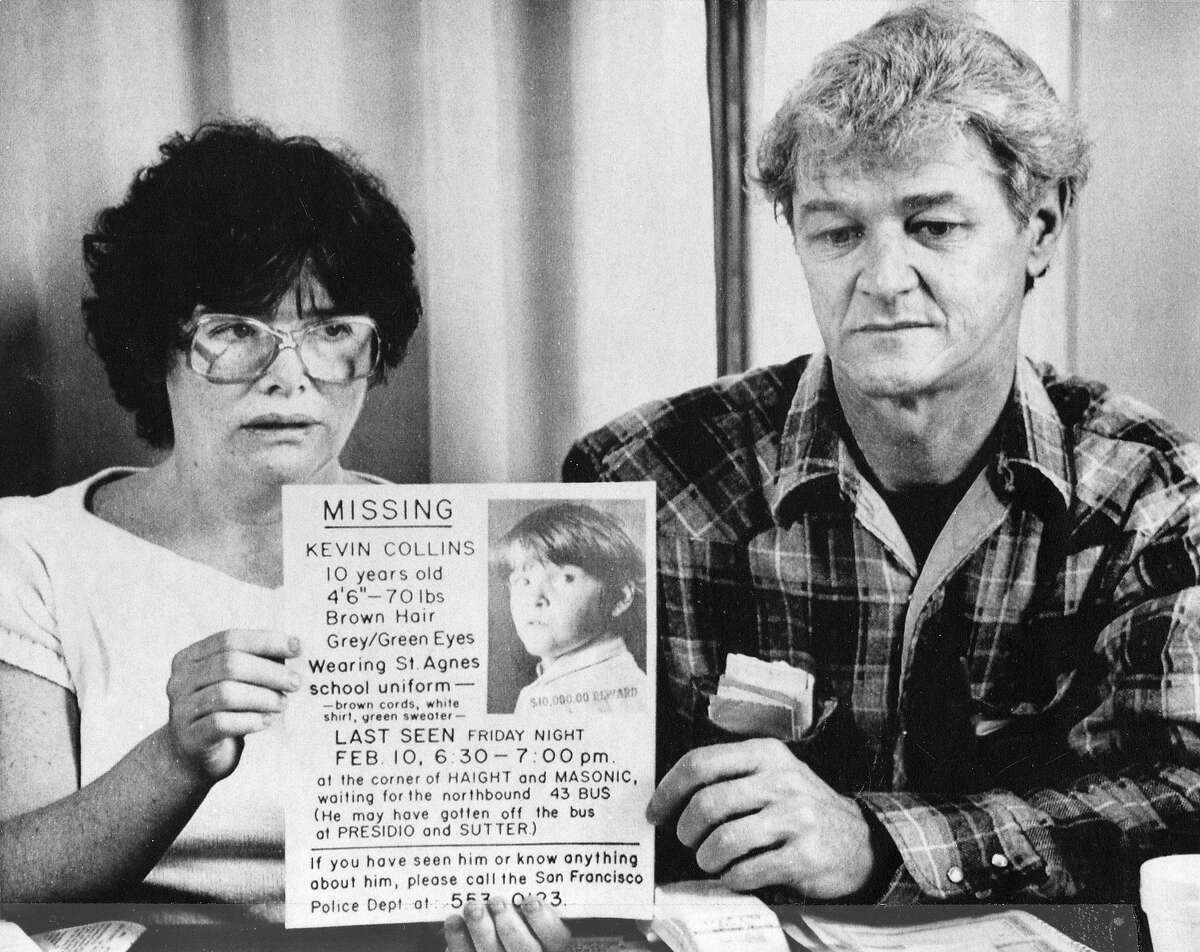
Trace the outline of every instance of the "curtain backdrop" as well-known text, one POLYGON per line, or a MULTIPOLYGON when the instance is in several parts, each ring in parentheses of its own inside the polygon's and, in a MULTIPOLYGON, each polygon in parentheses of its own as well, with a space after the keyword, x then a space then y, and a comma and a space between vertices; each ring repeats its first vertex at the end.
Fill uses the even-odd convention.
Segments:
POLYGON ((634 403, 702 382, 714 374, 711 190, 705 100, 703 7, 681 3, 441 0, 3 0, 0 20, 0 494, 42 491, 110 464, 149 462, 83 338, 78 300, 85 287, 79 240, 97 209, 119 200, 136 169, 154 160, 159 141, 218 114, 263 118, 281 131, 344 141, 385 180, 416 232, 427 317, 408 358, 386 387, 372 392, 346 461, 395 480, 553 479, 570 440, 634 403))
MULTIPOLYGON (((419 36, 419 8, 386 0, 357 0, 352 6, 320 2, 213 2, 209 0, 8 0, 0 5, 0 276, 0 368, 8 371, 0 380, 1 493, 42 491, 113 463, 144 463, 153 458, 133 434, 132 422, 110 396, 103 371, 84 340, 78 300, 86 287, 79 242, 96 210, 121 198, 136 169, 156 159, 156 145, 176 130, 190 131, 201 119, 221 114, 261 117, 284 132, 308 132, 349 142, 384 178, 420 233, 422 226, 419 36)), ((420 337, 395 381, 373 394, 348 460, 393 478, 420 479, 428 474, 427 341, 420 337)))
POLYGON ((750 314, 750 216, 751 196, 746 181, 747 161, 754 155, 762 80, 762 55, 765 27, 765 0, 706 0, 708 88, 713 165, 716 338, 718 373, 727 374, 747 369, 748 333, 750 314))
MULTIPOLYGON (((218 113, 260 117, 284 130, 343 140, 385 179, 416 230, 427 317, 404 367, 372 395, 346 461, 393 479, 450 481, 552 479, 571 439, 630 406, 707 381, 718 371, 712 161, 704 4, 661 0, 0 0, 0 493, 42 491, 109 464, 148 461, 83 338, 78 301, 85 287, 78 243, 96 209, 119 200, 135 169, 154 160, 160 140, 218 113)), ((1197 165, 1200 3, 987 1, 973 5, 998 31, 1029 50, 1061 92, 1079 103, 1097 141, 1095 169, 1062 255, 1031 298, 1026 327, 1029 348, 1066 368, 1107 379, 1200 431, 1200 388, 1191 384, 1200 356, 1200 245, 1197 165)), ((819 344, 787 233, 753 192, 735 190, 729 150, 717 166, 727 197, 748 201, 748 255, 740 258, 748 364, 784 359, 819 344)), ((895 4, 884 0, 764 0, 761 95, 747 90, 751 136, 820 49, 867 24, 895 4)))

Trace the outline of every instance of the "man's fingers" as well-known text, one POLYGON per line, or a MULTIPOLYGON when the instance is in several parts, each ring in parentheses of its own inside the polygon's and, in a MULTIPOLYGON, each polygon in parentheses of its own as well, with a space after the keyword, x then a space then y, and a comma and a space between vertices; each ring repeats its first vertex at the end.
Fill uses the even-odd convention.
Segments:
POLYGON ((570 939, 570 931, 552 907, 535 897, 528 897, 524 902, 521 909, 526 921, 546 952, 566 952, 570 939))
POLYGON ((738 818, 717 826, 704 838, 696 852, 697 863, 706 873, 717 874, 746 857, 771 849, 786 841, 786 835, 781 831, 773 829, 764 812, 757 812, 752 815, 738 818))
POLYGON ((803 871, 789 867, 784 858, 784 852, 779 849, 773 849, 745 857, 727 868, 720 876, 720 880, 727 888, 739 892, 744 892, 770 885, 786 882, 796 883, 803 875, 803 871))
POLYGON ((696 791, 716 782, 749 775, 778 760, 782 754, 794 761, 794 757, 781 742, 770 740, 749 740, 700 748, 691 751, 683 757, 670 769, 657 786, 647 808, 647 819, 654 824, 660 824, 681 810, 696 791))
POLYGON ((647 820, 657 825, 680 811, 697 791, 717 781, 744 775, 752 770, 752 764, 747 760, 741 744, 722 744, 695 749, 684 755, 667 773, 658 784, 647 807, 647 820))
POLYGON ((768 802, 766 786, 756 776, 751 776, 713 783, 697 791, 690 799, 680 815, 676 828, 679 840, 688 847, 695 848, 716 828, 723 824, 761 809, 768 802))

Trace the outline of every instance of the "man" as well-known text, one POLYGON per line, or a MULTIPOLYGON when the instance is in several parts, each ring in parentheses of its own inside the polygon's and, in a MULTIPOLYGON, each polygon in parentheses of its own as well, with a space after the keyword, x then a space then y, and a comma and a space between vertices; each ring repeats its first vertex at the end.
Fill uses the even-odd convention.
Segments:
POLYGON ((634 411, 576 444, 563 467, 567 479, 656 480, 659 489, 662 777, 648 815, 678 840, 694 867, 662 851, 660 878, 711 873, 738 890, 780 887, 787 894, 834 901, 1134 899, 1137 863, 1200 812, 1200 448, 1135 402, 1021 358, 1018 336, 1023 297, 1049 265, 1087 168, 1083 130, 1029 59, 964 15, 921 6, 893 14, 827 52, 773 118, 758 154, 758 179, 792 230, 826 353, 747 373, 634 411), (708 702, 732 654, 788 663, 815 677, 815 723, 790 743, 728 735, 708 719, 708 702))

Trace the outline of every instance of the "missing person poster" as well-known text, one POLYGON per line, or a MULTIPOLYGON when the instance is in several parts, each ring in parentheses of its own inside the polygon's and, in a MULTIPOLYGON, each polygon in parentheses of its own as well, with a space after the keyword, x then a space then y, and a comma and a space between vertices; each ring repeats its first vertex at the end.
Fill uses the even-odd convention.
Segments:
POLYGON ((643 815, 654 784, 654 492, 652 483, 593 484, 288 486, 284 491, 284 547, 287 629, 301 635, 305 652, 294 664, 304 681, 287 714, 292 775, 286 810, 287 926, 303 927, 439 920, 467 902, 501 894, 515 904, 535 895, 566 916, 648 917, 653 895, 653 835, 643 815))

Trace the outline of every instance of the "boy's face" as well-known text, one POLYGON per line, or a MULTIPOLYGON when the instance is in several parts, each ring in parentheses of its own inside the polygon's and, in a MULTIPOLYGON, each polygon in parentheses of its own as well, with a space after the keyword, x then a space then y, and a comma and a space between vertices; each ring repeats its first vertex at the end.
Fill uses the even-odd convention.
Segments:
POLYGON ((579 567, 529 559, 509 575, 510 611, 517 633, 527 652, 547 662, 586 645, 606 633, 610 620, 604 609, 603 586, 600 581, 579 567))

